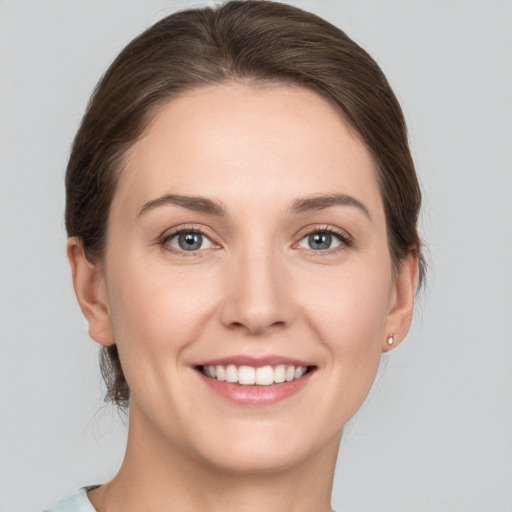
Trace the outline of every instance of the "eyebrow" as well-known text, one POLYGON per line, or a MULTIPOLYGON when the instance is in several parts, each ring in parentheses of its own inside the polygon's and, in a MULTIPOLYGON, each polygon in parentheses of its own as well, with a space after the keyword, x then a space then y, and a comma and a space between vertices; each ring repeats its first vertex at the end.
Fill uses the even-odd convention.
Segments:
POLYGON ((292 213, 299 213, 311 211, 316 211, 335 206, 351 206, 360 209, 371 221, 371 217, 368 209, 361 201, 351 196, 344 194, 328 194, 326 195, 321 195, 296 199, 292 204, 290 211, 292 213))
POLYGON ((138 215, 139 217, 146 212, 160 206, 169 204, 174 205, 195 211, 220 216, 226 216, 226 209, 221 204, 200 196, 187 196, 172 194, 167 194, 156 199, 149 201, 143 205, 138 215))
MULTIPOLYGON (((217 216, 223 216, 227 215, 227 211, 222 204, 201 196, 188 196, 173 194, 167 194, 145 203, 139 212, 139 217, 146 212, 155 208, 168 204, 177 206, 198 212, 205 213, 217 216)), ((358 208, 371 220, 369 212, 365 205, 354 197, 344 194, 327 194, 296 199, 289 209, 289 213, 293 214, 302 213, 310 211, 317 211, 335 206, 350 206, 358 208)))

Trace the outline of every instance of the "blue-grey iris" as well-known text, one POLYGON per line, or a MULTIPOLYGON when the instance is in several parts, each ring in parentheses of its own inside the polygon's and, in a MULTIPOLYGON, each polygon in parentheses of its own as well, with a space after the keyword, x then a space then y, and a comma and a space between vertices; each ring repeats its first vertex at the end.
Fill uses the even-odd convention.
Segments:
POLYGON ((332 235, 328 233, 314 233, 308 237, 309 246, 313 249, 318 249, 323 250, 331 248, 332 239, 332 235))
POLYGON ((202 244, 202 235, 199 233, 187 232, 189 233, 183 233, 179 235, 178 240, 179 247, 183 250, 188 251, 196 250, 200 248, 202 244))

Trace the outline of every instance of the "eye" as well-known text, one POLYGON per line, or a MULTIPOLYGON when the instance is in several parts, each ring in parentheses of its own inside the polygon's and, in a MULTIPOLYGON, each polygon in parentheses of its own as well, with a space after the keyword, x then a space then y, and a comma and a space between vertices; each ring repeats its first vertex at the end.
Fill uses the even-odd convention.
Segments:
POLYGON ((211 240, 203 233, 197 230, 181 230, 165 238, 164 244, 181 251, 185 251, 189 252, 202 250, 211 248, 213 244, 211 240))
POLYGON ((301 248, 310 249, 316 251, 326 251, 338 248, 343 245, 350 247, 351 243, 347 236, 340 233, 337 233, 329 229, 318 229, 309 233, 300 240, 297 247, 301 248))

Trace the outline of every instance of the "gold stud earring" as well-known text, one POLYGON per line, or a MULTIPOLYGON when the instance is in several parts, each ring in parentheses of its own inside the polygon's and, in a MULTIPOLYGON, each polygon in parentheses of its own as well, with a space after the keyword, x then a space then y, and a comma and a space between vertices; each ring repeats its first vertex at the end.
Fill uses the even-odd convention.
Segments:
POLYGON ((391 346, 393 345, 395 340, 394 339, 394 334, 389 334, 387 338, 387 343, 390 347, 391 346))

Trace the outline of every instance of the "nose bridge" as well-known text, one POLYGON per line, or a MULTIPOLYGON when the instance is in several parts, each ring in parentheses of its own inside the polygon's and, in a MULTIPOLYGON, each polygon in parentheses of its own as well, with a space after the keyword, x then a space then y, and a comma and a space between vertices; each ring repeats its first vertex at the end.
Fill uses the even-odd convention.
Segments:
POLYGON ((227 291, 223 305, 222 316, 223 323, 232 328, 244 329, 252 334, 260 334, 271 328, 288 325, 291 321, 293 309, 288 280, 286 278, 286 271, 282 256, 269 240, 263 241, 254 241, 250 244, 246 244, 232 256, 227 274, 227 291))

